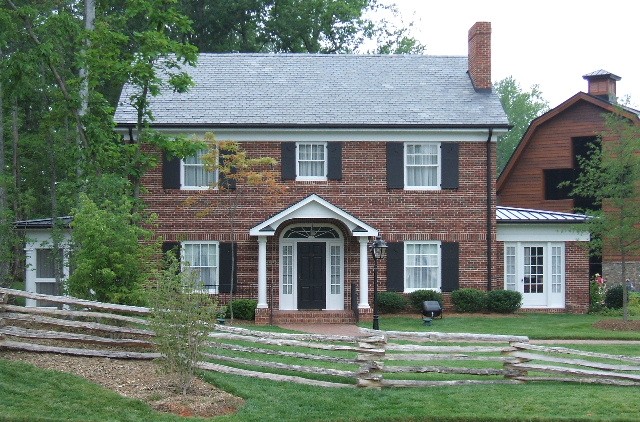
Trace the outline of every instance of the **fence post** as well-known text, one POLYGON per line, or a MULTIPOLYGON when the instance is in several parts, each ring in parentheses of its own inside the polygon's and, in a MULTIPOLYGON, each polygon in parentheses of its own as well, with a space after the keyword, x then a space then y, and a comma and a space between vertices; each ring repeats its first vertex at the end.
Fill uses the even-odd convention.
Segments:
POLYGON ((373 335, 375 336, 366 337, 359 339, 358 346, 360 350, 356 359, 357 362, 362 362, 357 374, 357 387, 381 388, 383 381, 382 371, 384 367, 383 361, 385 354, 386 345, 387 341, 385 335, 373 335))
MULTIPOLYGON (((5 293, 0 293, 0 330, 4 328, 5 322, 3 317, 2 317, 4 312, 6 311, 5 306, 7 304, 8 300, 8 295, 5 293)), ((5 338, 4 334, 0 331, 0 343, 2 343, 3 342, 5 338)))
MULTIPOLYGON (((522 377, 526 377, 528 374, 528 370, 513 366, 515 365, 513 364, 527 362, 531 360, 512 356, 512 352, 503 352, 502 354, 507 356, 510 358, 504 361, 503 368, 511 373, 505 375, 505 378, 509 379, 513 379, 522 377)), ((518 349, 518 345, 510 341, 510 346, 514 348, 518 349)))

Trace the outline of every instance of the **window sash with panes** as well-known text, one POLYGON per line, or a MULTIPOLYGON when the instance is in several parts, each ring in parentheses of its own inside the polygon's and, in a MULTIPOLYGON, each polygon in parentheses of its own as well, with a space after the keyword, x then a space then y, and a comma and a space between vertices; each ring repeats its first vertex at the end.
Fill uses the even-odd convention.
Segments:
POLYGON ((186 242, 182 244, 183 262, 188 266, 189 270, 196 272, 199 276, 199 283, 198 290, 207 291, 210 293, 217 293, 219 285, 218 280, 218 244, 213 242, 196 243, 186 242))
POLYGON ((297 143, 297 175, 298 179, 315 180, 325 180, 327 176, 327 147, 326 143, 297 143))
POLYGON ((440 162, 439 152, 440 148, 438 143, 407 143, 405 146, 405 187, 408 189, 439 189, 440 184, 439 179, 439 160, 440 162))
POLYGON ((60 277, 63 277, 63 249, 57 249, 57 257, 54 253, 54 250, 50 248, 43 248, 41 249, 36 249, 36 278, 41 279, 56 279, 56 274, 60 277))
POLYGON ((182 163, 182 189, 205 189, 215 185, 217 181, 217 171, 208 171, 203 160, 203 156, 209 153, 205 150, 201 150, 194 155, 184 159, 182 163))
POLYGON ((412 243, 407 242, 405 245, 405 291, 409 292, 421 289, 425 289, 440 290, 440 245, 438 242, 412 243))

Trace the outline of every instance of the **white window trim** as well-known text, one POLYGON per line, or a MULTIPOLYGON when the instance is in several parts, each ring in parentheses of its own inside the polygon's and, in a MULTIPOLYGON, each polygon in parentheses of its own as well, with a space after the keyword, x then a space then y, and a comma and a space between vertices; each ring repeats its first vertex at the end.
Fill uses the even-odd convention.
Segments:
MULTIPOLYGON (((185 185, 185 166, 186 164, 184 159, 180 159, 180 190, 203 190, 212 189, 217 190, 218 188, 217 183, 219 179, 219 173, 218 169, 214 170, 214 182, 212 185, 196 186, 189 186, 185 185)), ((204 163, 200 164, 204 167, 204 163)))
POLYGON ((432 290, 437 292, 441 292, 442 286, 442 241, 405 241, 403 247, 403 259, 404 265, 403 284, 405 293, 410 293, 419 290, 432 290), (432 244, 436 245, 437 249, 438 257, 438 271, 437 288, 425 288, 421 287, 417 288, 410 288, 406 287, 407 273, 407 244, 432 244))
POLYGON ((295 157, 296 169, 296 181, 328 181, 328 147, 327 142, 297 142, 296 145, 295 157), (300 176, 300 167, 299 154, 301 145, 322 145, 324 148, 324 163, 323 176, 300 176))
POLYGON ((404 184, 404 190, 441 190, 442 157, 441 150, 441 142, 424 141, 426 142, 405 142, 403 152, 403 162, 404 184), (407 161, 407 146, 412 145, 419 145, 422 144, 431 144, 436 146, 437 154, 437 158, 438 162, 437 167, 436 186, 409 186, 408 182, 407 161))
POLYGON ((220 246, 218 241, 182 241, 180 250, 181 266, 181 271, 185 270, 185 264, 187 264, 185 257, 186 254, 185 251, 186 250, 185 245, 216 245, 216 254, 215 271, 217 283, 217 288, 212 288, 199 290, 195 291, 201 293, 217 294, 219 290, 220 284, 219 272, 220 252, 220 246))

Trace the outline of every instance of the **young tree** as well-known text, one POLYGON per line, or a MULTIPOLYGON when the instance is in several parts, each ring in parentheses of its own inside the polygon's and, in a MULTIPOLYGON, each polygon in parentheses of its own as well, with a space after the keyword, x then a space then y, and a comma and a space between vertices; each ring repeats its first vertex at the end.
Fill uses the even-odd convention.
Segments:
POLYGON ((549 110, 549 104, 543 97, 537 85, 533 85, 530 92, 524 91, 512 76, 510 76, 494 84, 495 89, 499 96, 503 107, 513 128, 505 135, 498 138, 497 151, 497 165, 498 174, 502 171, 524 135, 532 120, 549 110))
MULTIPOLYGON (((217 171, 219 175, 217 183, 211 188, 216 188, 225 193, 227 201, 226 206, 212 207, 207 207, 196 216, 202 217, 214 213, 222 216, 226 215, 229 226, 230 238, 234 239, 237 226, 237 215, 240 201, 245 189, 257 186, 264 190, 266 196, 275 197, 286 188, 278 182, 278 173, 273 167, 278 161, 271 157, 250 157, 237 141, 218 141, 212 132, 207 132, 202 141, 211 148, 211 152, 207 153, 203 158, 208 171, 217 171)), ((232 245, 231 258, 230 290, 229 313, 233 321, 233 308, 232 303, 233 299, 234 281, 236 277, 235 249, 237 245, 234 241, 232 245)), ((194 196, 187 201, 191 204, 196 202, 201 198, 194 196)))
POLYGON ((173 253, 167 253, 165 257, 165 267, 156 277, 155 285, 150 291, 151 319, 151 326, 155 333, 155 342, 162 356, 160 364, 164 371, 175 376, 178 385, 183 395, 187 394, 197 369, 198 362, 203 360, 202 350, 208 334, 211 330, 218 310, 217 304, 206 294, 197 292, 199 283, 198 275, 187 268, 180 273, 181 265, 173 253))
POLYGON ((589 156, 580 159, 581 172, 573 186, 572 195, 593 199, 600 210, 588 211, 593 217, 587 222, 592 235, 591 248, 598 252, 602 252, 620 259, 621 269, 621 279, 612 281, 623 285, 623 306, 624 320, 628 320, 628 288, 627 283, 628 273, 627 264, 630 257, 637 256, 640 252, 640 127, 624 117, 621 109, 619 114, 606 114, 606 127, 599 147, 594 145, 589 156))

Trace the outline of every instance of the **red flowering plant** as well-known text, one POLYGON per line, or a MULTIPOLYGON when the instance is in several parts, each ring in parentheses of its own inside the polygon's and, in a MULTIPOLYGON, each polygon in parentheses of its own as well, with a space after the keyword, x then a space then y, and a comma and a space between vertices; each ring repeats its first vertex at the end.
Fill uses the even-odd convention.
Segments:
POLYGON ((603 276, 596 272, 590 281, 590 312, 597 312, 602 311, 605 307, 604 298, 605 300, 606 284, 606 280, 603 276))

